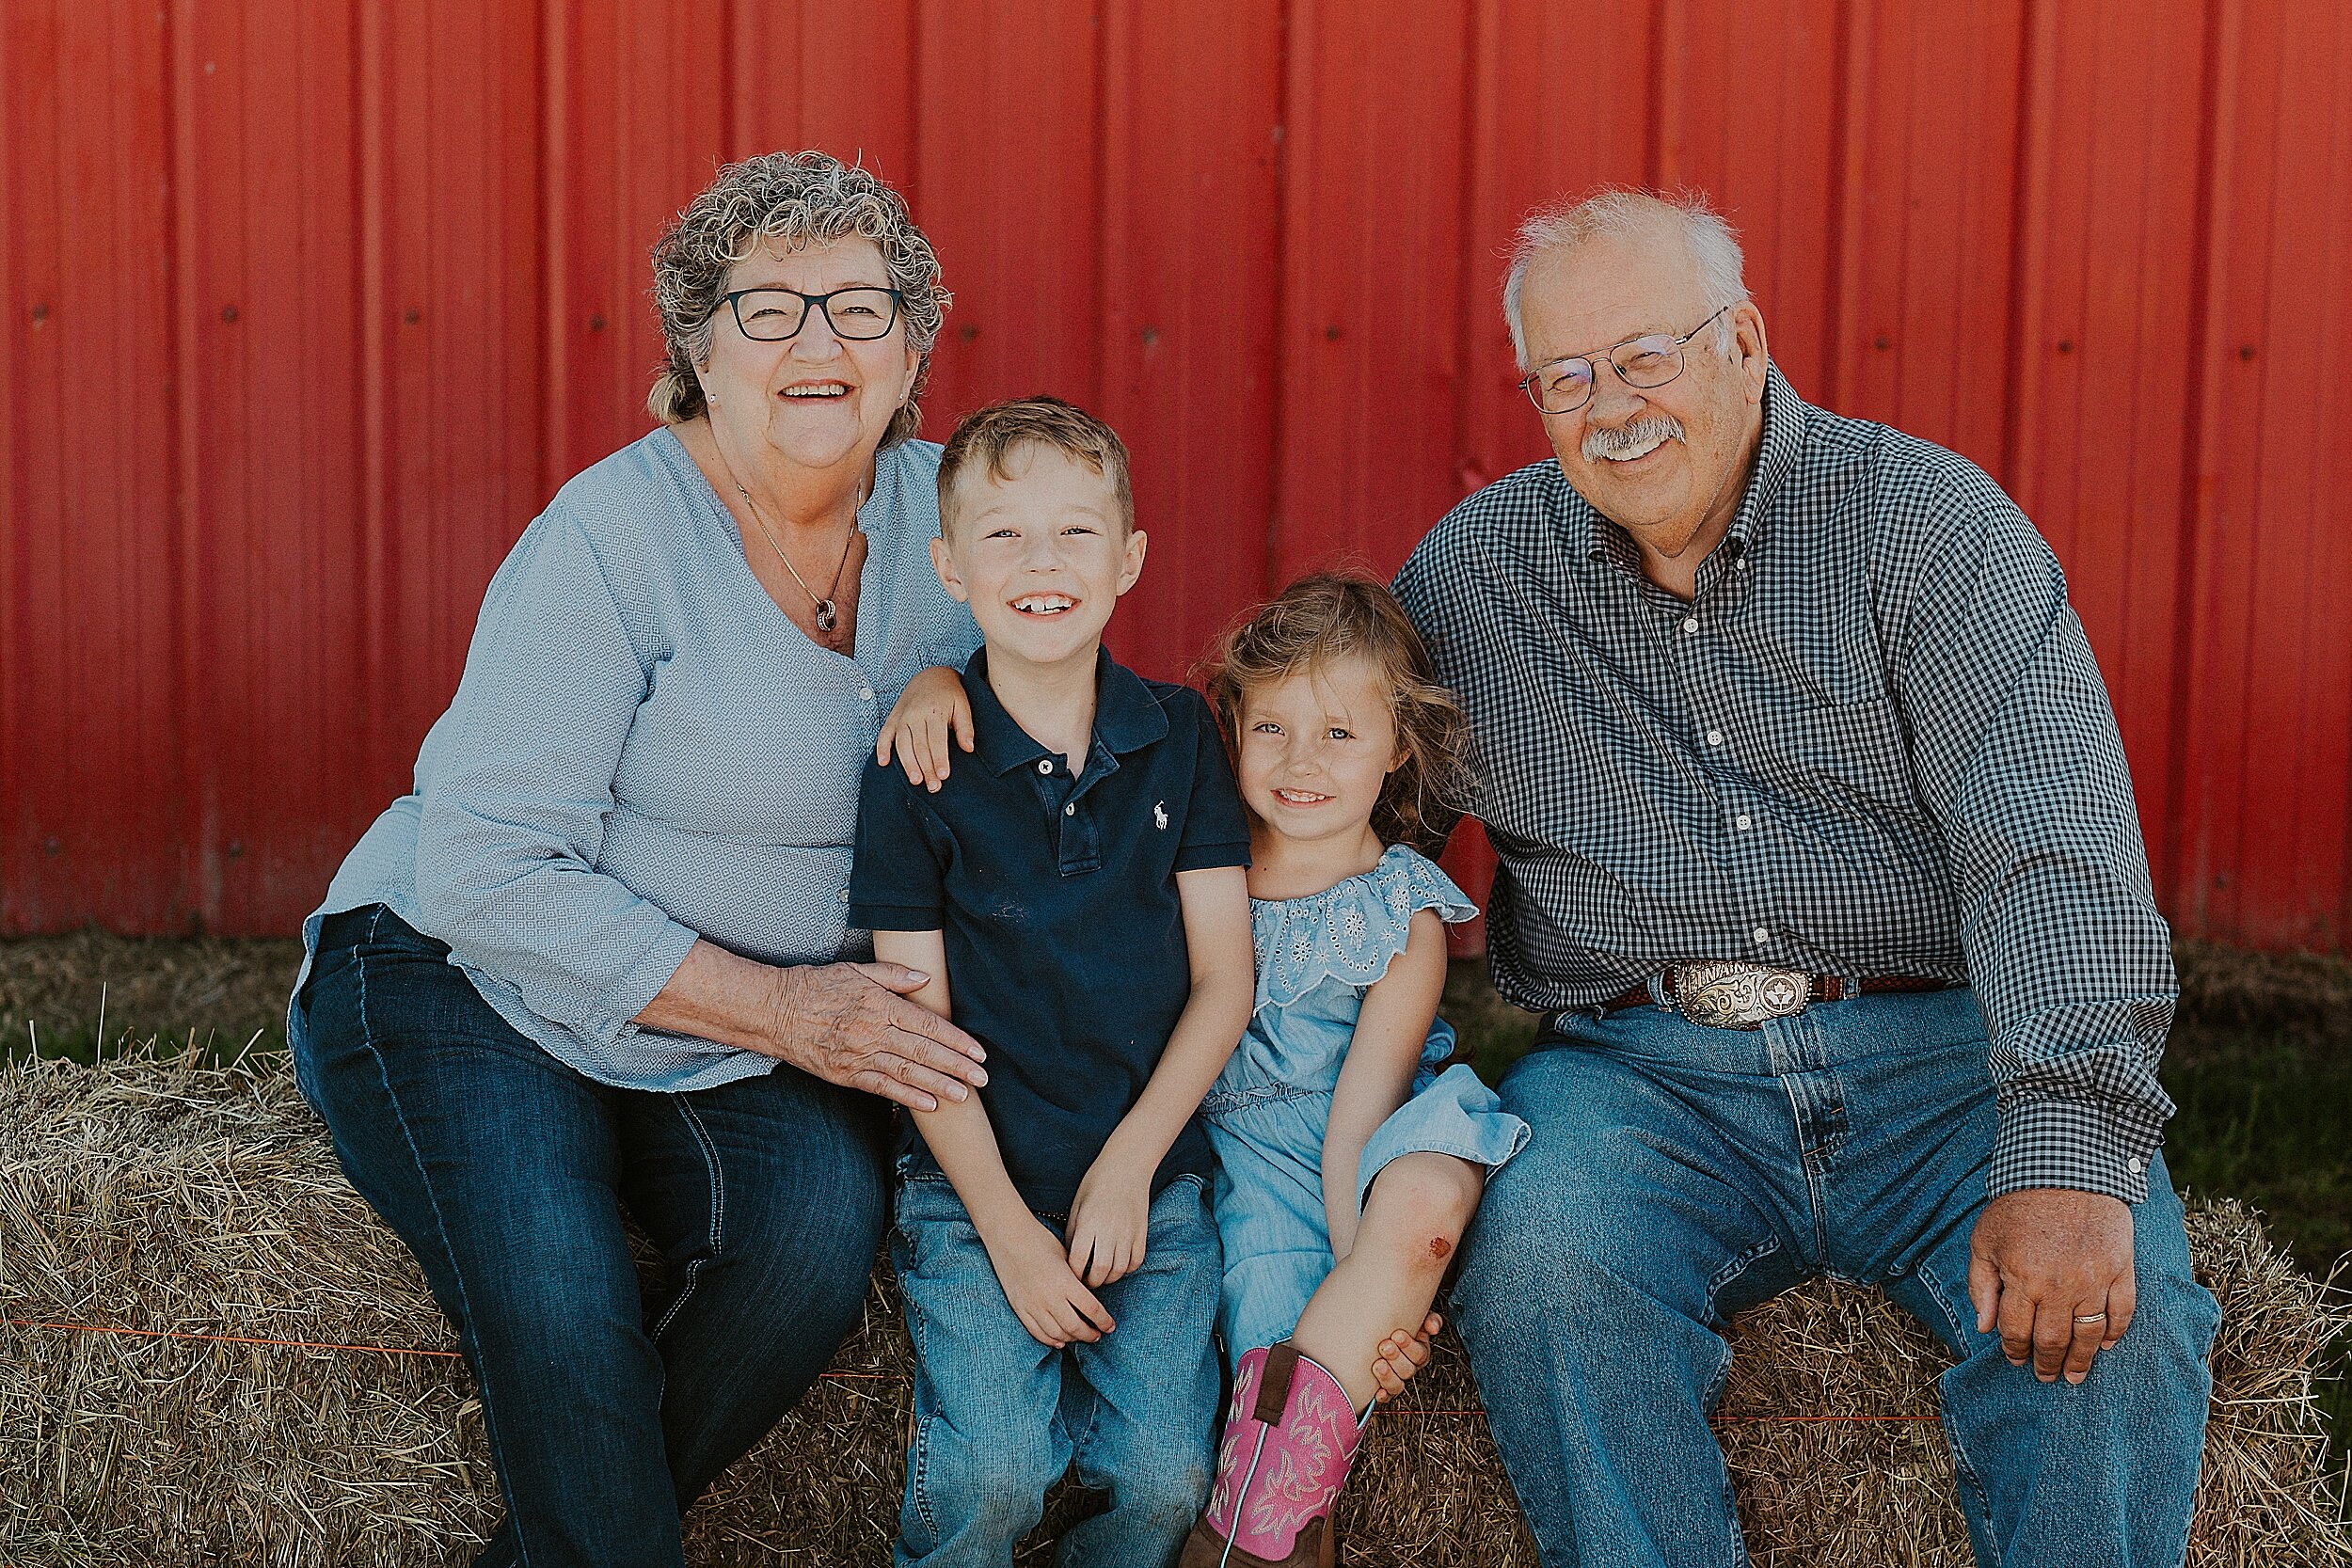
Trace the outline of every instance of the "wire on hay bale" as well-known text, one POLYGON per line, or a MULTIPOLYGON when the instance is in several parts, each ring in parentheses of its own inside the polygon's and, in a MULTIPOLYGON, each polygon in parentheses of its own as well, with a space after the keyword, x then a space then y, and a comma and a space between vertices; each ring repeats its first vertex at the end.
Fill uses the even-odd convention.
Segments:
MULTIPOLYGON (((201 1068, 152 1052, 93 1068, 24 1060, 0 1069, 0 1545, 12 1567, 237 1562, 371 1568, 465 1562, 497 1516, 496 1489, 468 1375, 449 1352, 454 1343, 405 1251, 342 1180, 284 1065, 201 1068)), ((1960 1565, 1970 1561, 1931 1387, 1948 1358, 1875 1291, 1818 1285, 1781 1297, 1736 1324, 1738 1358, 1718 1418, 1758 1564, 1960 1565)), ((2352 1564, 2341 1476, 2328 1474, 2311 1378, 2324 1348, 2348 1323, 2343 1303, 2265 1243, 2254 1216, 2231 1202, 2198 1202, 2189 1218, 2199 1272, 2225 1308, 2191 1564, 2352 1564)), ((863 1326, 802 1405, 691 1513, 688 1557, 698 1563, 862 1564, 882 1560, 893 1533, 909 1402, 908 1353, 886 1279, 878 1276, 863 1326)), ((1514 1568, 1535 1561, 1457 1345, 1448 1343, 1401 1402, 1381 1414, 1342 1519, 1351 1563, 1514 1568)), ((1066 1488, 1020 1560, 1042 1563, 1052 1532, 1088 1501, 1066 1488)))

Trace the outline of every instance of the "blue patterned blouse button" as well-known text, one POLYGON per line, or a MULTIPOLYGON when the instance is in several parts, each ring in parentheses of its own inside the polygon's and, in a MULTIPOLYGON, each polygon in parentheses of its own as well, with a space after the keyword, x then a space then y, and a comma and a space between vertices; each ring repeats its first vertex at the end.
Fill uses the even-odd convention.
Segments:
POLYGON ((858 696, 861 701, 870 702, 874 700, 874 692, 870 687, 861 687, 858 691, 858 696))

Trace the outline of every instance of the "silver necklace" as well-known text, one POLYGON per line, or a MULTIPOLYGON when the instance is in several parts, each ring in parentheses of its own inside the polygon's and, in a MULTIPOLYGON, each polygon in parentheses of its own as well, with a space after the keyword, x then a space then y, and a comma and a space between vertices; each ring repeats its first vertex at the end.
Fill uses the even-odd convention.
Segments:
POLYGON ((799 587, 815 607, 814 622, 818 631, 829 634, 835 630, 838 623, 837 593, 842 572, 858 530, 854 518, 866 497, 862 481, 842 551, 825 595, 820 597, 812 591, 787 556, 758 505, 738 477, 712 431, 712 445, 730 479, 766 541, 799 587))

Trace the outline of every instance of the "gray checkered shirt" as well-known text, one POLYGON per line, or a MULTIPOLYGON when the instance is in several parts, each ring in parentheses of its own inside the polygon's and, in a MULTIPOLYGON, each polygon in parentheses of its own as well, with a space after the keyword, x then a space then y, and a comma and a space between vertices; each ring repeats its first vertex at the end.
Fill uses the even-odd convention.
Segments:
POLYGON ((1592 1006, 1678 959, 1740 959, 1829 974, 1928 976, 1973 984, 1986 1022, 2001 1120, 1989 1192, 2044 1186, 2090 1190, 2137 1202, 2170 1105, 2154 1074, 2178 993, 2165 923, 2155 908, 2128 773, 2106 692, 2052 551, 1991 477, 1957 454, 1886 427, 1813 409, 1772 370, 1756 467, 1728 537, 1704 561, 1688 604, 1645 581, 1631 539, 1591 509, 1549 459, 1482 488, 1441 519, 1403 566, 1395 589, 1466 706, 1480 751, 1483 818, 1501 862, 1489 911, 1490 960, 1502 994, 1534 1010, 1592 1006))

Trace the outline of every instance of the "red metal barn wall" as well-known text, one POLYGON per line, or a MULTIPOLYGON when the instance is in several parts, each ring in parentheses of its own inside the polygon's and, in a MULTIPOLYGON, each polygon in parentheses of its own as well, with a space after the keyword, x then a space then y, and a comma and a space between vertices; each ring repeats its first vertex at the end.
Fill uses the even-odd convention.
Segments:
POLYGON ((1997 474, 2056 545, 2117 701, 2162 898, 2183 930, 2261 943, 2341 947, 2352 914, 2352 10, 2334 0, 1661 0, 1609 8, 1502 0, 7 0, 0 11, 0 929, 289 931, 342 853, 404 781, 418 740, 453 689, 482 587, 511 540, 564 477, 645 428, 639 405, 656 353, 644 253, 660 224, 729 155, 806 145, 861 157, 907 190, 958 295, 937 359, 930 434, 983 399, 1050 388, 1102 410, 1130 437, 1154 555, 1114 635, 1152 673, 1180 672, 1233 609, 1308 565, 1346 554, 1384 572, 1468 489, 1543 453, 1495 305, 1502 247, 1528 205, 1606 180, 1705 189, 1740 226, 1777 359, 1808 397, 1950 443, 1997 474))

